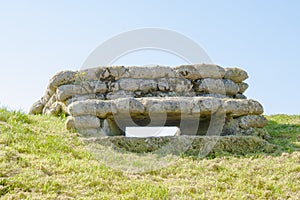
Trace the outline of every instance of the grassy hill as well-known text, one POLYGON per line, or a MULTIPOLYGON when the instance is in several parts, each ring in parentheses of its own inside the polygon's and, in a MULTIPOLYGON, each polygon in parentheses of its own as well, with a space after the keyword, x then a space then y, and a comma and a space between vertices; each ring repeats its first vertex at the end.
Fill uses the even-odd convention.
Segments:
POLYGON ((272 137, 269 142, 280 146, 282 151, 272 154, 261 153, 244 155, 221 155, 215 158, 203 159, 185 156, 179 156, 173 164, 155 171, 149 171, 142 173, 128 173, 116 170, 104 164, 87 149, 76 133, 70 133, 64 127, 65 117, 60 118, 47 116, 30 116, 19 112, 0 109, 0 199, 195 199, 299 199, 300 192, 300 116, 294 116, 280 115, 268 116, 269 122, 266 128, 272 137))

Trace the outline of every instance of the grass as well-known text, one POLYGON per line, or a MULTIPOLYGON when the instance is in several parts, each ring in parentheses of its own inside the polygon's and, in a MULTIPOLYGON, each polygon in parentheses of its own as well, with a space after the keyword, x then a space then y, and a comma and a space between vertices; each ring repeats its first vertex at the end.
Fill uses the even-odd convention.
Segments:
POLYGON ((271 143, 281 146, 286 152, 300 151, 300 116, 294 115, 291 116, 287 115, 275 115, 271 116, 266 116, 269 121, 268 126, 267 124, 266 129, 272 137, 270 140, 271 143))
MULTIPOLYGON (((282 147, 282 152, 278 155, 261 154, 240 156, 241 157, 221 155, 213 159, 204 159, 182 156, 178 156, 171 165, 156 170, 139 173, 129 173, 117 170, 104 163, 88 150, 75 132, 68 132, 64 127, 65 118, 60 118, 48 116, 33 116, 24 114, 20 112, 0 109, 0 199, 298 199, 300 195, 300 154, 299 150, 300 134, 300 116, 294 116, 280 115, 268 116, 269 122, 266 128, 272 137, 269 142, 282 147)), ((113 151, 101 152, 106 153, 112 157, 113 151)))

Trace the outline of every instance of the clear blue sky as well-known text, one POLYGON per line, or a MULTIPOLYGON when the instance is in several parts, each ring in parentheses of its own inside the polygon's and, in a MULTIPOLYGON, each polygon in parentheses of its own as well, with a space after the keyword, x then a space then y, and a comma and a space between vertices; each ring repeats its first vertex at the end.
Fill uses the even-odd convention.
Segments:
MULTIPOLYGON (((300 1, 292 0, 282 1, 275 0, 263 1, 259 0, 191 1, 152 0, 126 1, 78 1, 74 0, 66 1, 13 1, 0 1, 0 64, 1 68, 0 105, 15 109, 28 110, 31 104, 37 100, 43 95, 49 79, 58 71, 68 69, 78 70, 92 50, 107 39, 122 32, 145 27, 156 27, 174 30, 191 38, 203 47, 215 63, 225 67, 237 66, 246 70, 250 77, 247 81, 250 86, 246 94, 250 98, 257 99, 263 104, 266 114, 284 113, 293 114, 300 114, 300 17, 300 1)), ((123 64, 147 64, 159 62, 163 64, 175 65, 182 61, 167 55, 159 55, 155 52, 152 56, 143 55, 129 56, 132 63, 125 59, 123 64)))

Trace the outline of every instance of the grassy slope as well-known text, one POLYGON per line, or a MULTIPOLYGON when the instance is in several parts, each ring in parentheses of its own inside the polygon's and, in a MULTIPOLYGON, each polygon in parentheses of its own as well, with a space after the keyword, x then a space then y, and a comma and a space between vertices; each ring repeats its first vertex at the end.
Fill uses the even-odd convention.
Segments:
POLYGON ((300 116, 277 115, 268 117, 270 121, 267 128, 273 138, 269 141, 282 147, 283 153, 279 155, 267 155, 259 154, 240 157, 226 156, 213 159, 195 159, 188 157, 181 157, 171 166, 155 171, 138 174, 126 173, 114 170, 102 164, 90 153, 86 149, 75 133, 67 132, 64 126, 64 118, 58 118, 46 116, 30 116, 17 112, 9 112, 4 109, 0 109, 0 199, 129 199, 189 199, 193 198, 214 199, 224 198, 237 199, 274 199, 285 198, 297 199, 300 195, 300 154, 299 150, 300 134, 300 116))

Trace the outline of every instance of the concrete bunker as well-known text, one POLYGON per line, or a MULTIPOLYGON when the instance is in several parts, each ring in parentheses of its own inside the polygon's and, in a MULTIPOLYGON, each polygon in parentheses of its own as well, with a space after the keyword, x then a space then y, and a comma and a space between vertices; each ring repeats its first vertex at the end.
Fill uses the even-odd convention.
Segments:
POLYGON ((78 71, 63 71, 56 74, 50 81, 44 96, 31 107, 30 113, 35 114, 60 115, 64 114, 68 116, 66 124, 68 129, 75 129, 84 135, 96 137, 124 135, 125 126, 175 126, 180 127, 182 135, 206 135, 210 125, 222 124, 222 128, 216 131, 215 135, 254 135, 267 124, 267 120, 262 116, 263 108, 259 102, 247 98, 244 94, 249 85, 243 81, 248 78, 248 73, 239 68, 223 68, 217 65, 207 64, 195 64, 193 65, 183 65, 175 67, 162 66, 142 67, 132 66, 128 67, 120 66, 99 67, 78 71))

